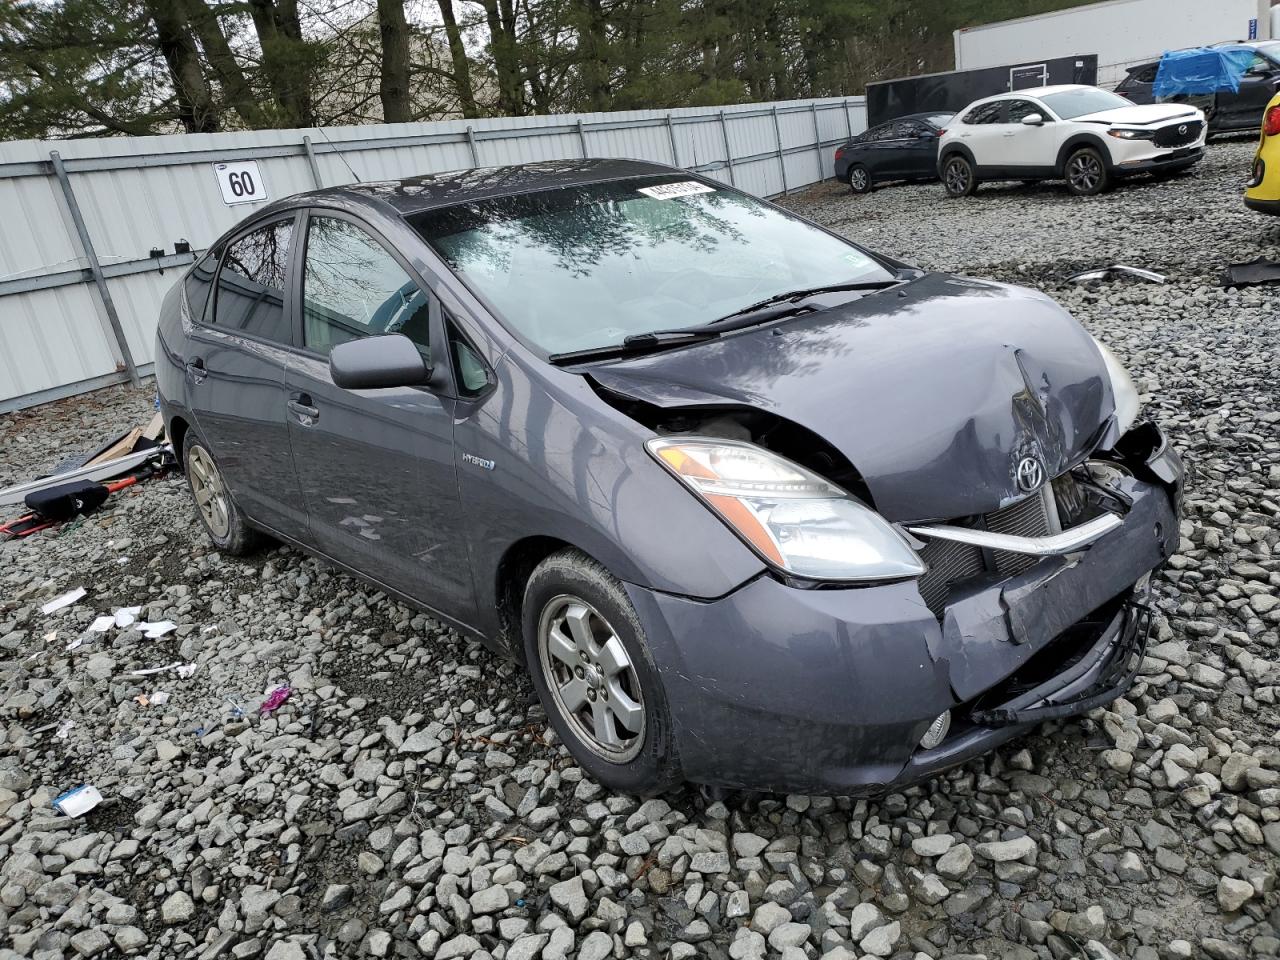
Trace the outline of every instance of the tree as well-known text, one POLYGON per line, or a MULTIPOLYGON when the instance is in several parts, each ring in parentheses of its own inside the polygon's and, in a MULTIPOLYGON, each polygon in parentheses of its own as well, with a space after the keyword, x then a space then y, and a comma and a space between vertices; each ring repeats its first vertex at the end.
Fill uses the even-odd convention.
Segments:
POLYGON ((413 117, 410 84, 410 37, 404 9, 404 0, 376 0, 381 47, 380 95, 384 122, 409 122, 413 117))
POLYGON ((169 68, 178 107, 178 118, 187 132, 216 132, 219 127, 218 114, 199 59, 199 53, 182 5, 164 0, 145 0, 145 6, 157 32, 157 45, 169 68))

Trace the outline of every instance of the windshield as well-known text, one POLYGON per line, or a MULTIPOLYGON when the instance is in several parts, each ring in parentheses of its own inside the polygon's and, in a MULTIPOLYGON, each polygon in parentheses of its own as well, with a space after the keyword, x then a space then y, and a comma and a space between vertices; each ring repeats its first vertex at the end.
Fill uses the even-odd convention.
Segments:
POLYGON ((671 175, 570 187, 459 204, 413 217, 410 222, 472 290, 484 297, 516 332, 551 355, 620 344, 625 337, 657 329, 703 325, 769 297, 795 290, 852 282, 892 280, 891 274, 859 249, 746 195, 671 175))
POLYGON ((1132 102, 1116 94, 1096 88, 1082 88, 1042 96, 1038 98, 1061 119, 1066 120, 1111 109, 1134 107, 1132 102))

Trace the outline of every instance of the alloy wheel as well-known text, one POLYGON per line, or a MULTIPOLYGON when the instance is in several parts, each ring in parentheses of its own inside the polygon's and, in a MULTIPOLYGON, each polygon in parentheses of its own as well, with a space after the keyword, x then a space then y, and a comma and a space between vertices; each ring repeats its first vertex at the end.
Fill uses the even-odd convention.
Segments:
POLYGON ((556 707, 581 740, 595 754, 614 763, 625 763, 638 755, 645 738, 646 715, 639 678, 624 644, 609 622, 591 605, 569 594, 554 597, 543 610, 538 627, 538 653, 543 675, 556 707))
POLYGON ((861 192, 865 191, 868 185, 868 175, 865 169, 856 168, 850 172, 850 186, 856 192, 861 192))
POLYGON ((230 533, 230 512, 226 489, 220 474, 208 453, 201 446, 192 446, 189 452, 187 465, 190 485, 198 507, 209 530, 217 540, 224 540, 230 533))
POLYGON ((949 162, 946 168, 944 178, 946 187, 949 193, 958 196, 965 193, 969 184, 969 171, 967 163, 961 159, 957 158, 949 162))
POLYGON ((1100 160, 1094 155, 1087 153, 1080 153, 1072 157, 1068 165, 1067 176, 1068 180, 1075 189, 1081 192, 1089 192, 1095 190, 1101 181, 1103 172, 1100 160))

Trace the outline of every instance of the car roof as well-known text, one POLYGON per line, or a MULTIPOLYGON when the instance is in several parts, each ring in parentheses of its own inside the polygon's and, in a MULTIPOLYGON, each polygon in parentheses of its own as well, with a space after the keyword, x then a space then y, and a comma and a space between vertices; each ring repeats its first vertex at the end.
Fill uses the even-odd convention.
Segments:
POLYGON ((1038 99, 1047 95, 1074 90, 1087 89, 1102 89, 1090 85, 1080 84, 1061 84, 1041 87, 1029 88, 1006 92, 975 100, 960 112, 965 112, 981 104, 1009 99, 1023 99, 1027 98, 1038 99))
POLYGON ((484 167, 421 175, 394 180, 356 183, 312 191, 291 197, 280 204, 290 206, 322 203, 327 200, 342 202, 362 199, 386 204, 404 217, 452 205, 557 188, 585 185, 641 176, 680 174, 693 177, 689 172, 662 164, 625 159, 582 159, 538 162, 516 165, 484 167))

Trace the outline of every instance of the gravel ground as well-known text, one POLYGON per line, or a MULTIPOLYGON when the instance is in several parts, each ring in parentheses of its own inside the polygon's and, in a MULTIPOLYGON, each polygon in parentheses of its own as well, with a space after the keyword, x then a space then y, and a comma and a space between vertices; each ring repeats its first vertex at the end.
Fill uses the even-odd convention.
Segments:
MULTIPOLYGON (((969 201, 946 201, 937 185, 883 189, 861 198, 830 184, 792 198, 791 205, 869 245, 928 267, 1027 283, 1053 293, 1125 360, 1193 471, 1179 553, 1159 580, 1158 636, 1131 695, 1087 717, 1051 726, 936 781, 877 801, 685 791, 648 802, 602 792, 557 745, 523 675, 467 640, 312 560, 281 547, 246 562, 221 558, 198 531, 181 478, 158 479, 116 496, 99 514, 44 536, 0 545, 0 911, 0 957, 205 957, 420 956, 437 960, 582 960, 912 957, 1064 958, 1070 956, 1232 960, 1280 952, 1275 874, 1280 846, 1280 741, 1277 737, 1280 458, 1276 432, 1276 289, 1224 293, 1214 282, 1224 263, 1280 254, 1280 227, 1243 210, 1238 196, 1253 147, 1218 143, 1194 174, 1164 183, 1140 182, 1094 200, 1071 200, 1060 186, 985 187, 969 201), (1119 260, 1169 273, 1169 284, 1061 285, 1070 270, 1119 260), (95 616, 130 604, 178 629, 156 640, 129 628, 87 632, 95 616), (95 783, 106 800, 80 821, 55 816, 50 799, 78 783, 95 783), (77 585, 90 591, 81 602, 46 617, 39 604, 77 585), (272 713, 257 709, 266 693, 288 683, 292 696, 272 713), (196 672, 130 676, 135 669, 190 663, 196 672), (134 698, 160 692, 169 700, 144 706, 134 698)), ((120 388, 0 419, 0 484, 24 478, 149 416, 150 393, 120 388)))

